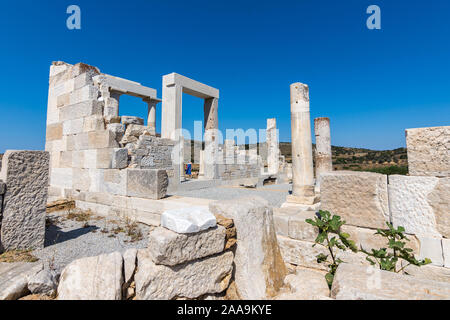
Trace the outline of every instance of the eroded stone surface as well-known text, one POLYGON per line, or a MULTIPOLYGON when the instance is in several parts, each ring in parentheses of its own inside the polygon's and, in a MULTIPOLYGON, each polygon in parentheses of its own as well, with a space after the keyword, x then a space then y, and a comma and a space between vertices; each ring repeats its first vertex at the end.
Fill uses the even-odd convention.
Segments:
POLYGON ((289 291, 278 296, 276 300, 324 300, 329 299, 330 291, 325 278, 326 271, 322 271, 304 268, 297 268, 296 272, 285 277, 285 283, 290 289, 289 291))
POLYGON ((313 247, 314 242, 296 240, 282 236, 278 236, 278 241, 284 261, 293 265, 316 269, 321 270, 327 270, 326 264, 318 264, 316 256, 322 253, 326 254, 330 253, 322 246, 318 246, 313 247))
POLYGON ((123 272, 123 260, 122 255, 118 252, 102 255, 94 257, 83 258, 70 263, 62 272, 58 289, 58 300, 121 300, 122 296, 123 272))
POLYGON ((428 196, 428 202, 431 206, 435 215, 437 228, 438 232, 442 234, 445 238, 450 238, 450 178, 441 178, 433 190, 428 196))
POLYGON ((420 278, 431 280, 435 281, 446 282, 450 283, 450 269, 448 268, 439 267, 431 265, 426 265, 421 267, 410 265, 406 266, 409 263, 405 262, 402 262, 402 266, 405 266, 404 273, 420 278))
POLYGON ((450 284, 445 282, 440 282, 422 279, 417 277, 403 275, 374 268, 349 264, 341 264, 338 268, 334 280, 330 297, 340 300, 423 300, 450 299, 450 284))
POLYGON ((3 158, 3 168, 1 172, 2 177, 0 177, 7 185, 3 204, 3 215, 1 223, 0 249, 8 250, 41 248, 44 246, 45 228, 45 214, 47 198, 49 173, 49 153, 41 151, 7 151, 3 158))
POLYGON ((28 287, 29 291, 33 294, 39 294, 43 295, 52 296, 56 293, 57 286, 56 275, 52 271, 44 269, 35 275, 29 278, 28 287))
POLYGON ((161 265, 156 265, 148 250, 139 250, 138 255, 138 270, 135 276, 136 288, 136 298, 140 300, 169 300, 179 298, 185 298, 192 299, 197 298, 206 294, 213 294, 222 292, 227 289, 231 278, 233 259, 233 253, 229 251, 221 254, 189 262, 172 267, 161 265))
POLYGON ((174 266, 186 262, 202 258, 222 252, 225 246, 226 232, 225 227, 219 226, 198 233, 186 234, 179 234, 165 228, 160 227, 150 232, 148 249, 156 264, 161 264, 169 266, 174 266))
POLYGON ((431 176, 450 177, 450 159, 449 155, 450 145, 450 126, 443 126, 441 127, 436 127, 409 129, 406 130, 406 136, 409 171, 410 175, 427 176, 431 176))
POLYGON ((184 208, 164 211, 161 217, 161 226, 180 234, 194 233, 209 229, 215 227, 217 224, 215 216, 205 207, 187 207, 189 208, 184 208))
POLYGON ((29 291, 27 286, 30 278, 31 278, 38 273, 43 269, 42 263, 31 263, 20 262, 16 263, 0 263, 0 300, 15 300, 20 298, 26 295, 29 291))
POLYGON ((237 232, 237 245, 235 253, 235 264, 236 268, 235 277, 236 284, 240 295, 243 299, 262 299, 275 296, 283 285, 283 281, 286 274, 286 270, 277 241, 273 219, 273 212, 267 201, 259 197, 236 199, 228 201, 218 201, 210 204, 210 209, 214 214, 218 214, 228 218, 233 219, 237 232))
POLYGON ((127 196, 150 199, 154 199, 156 200, 164 198, 166 195, 169 180, 168 179, 167 173, 165 170, 149 169, 127 169, 127 196))
POLYGON ((123 254, 124 266, 124 281, 125 283, 129 283, 132 279, 134 275, 136 269, 137 261, 137 254, 138 250, 134 248, 130 249, 129 249, 123 254))
POLYGON ((386 221, 390 221, 388 202, 387 179, 386 175, 364 172, 348 172, 338 171, 331 173, 323 173, 321 176, 321 209, 330 212, 335 215, 338 215, 350 225, 371 228, 386 228, 386 221))
POLYGON ((450 236, 450 178, 441 179, 433 177, 405 176, 395 175, 389 177, 389 198, 392 221, 395 226, 401 226, 405 227, 407 233, 435 237, 440 237, 441 233, 446 236, 450 236))

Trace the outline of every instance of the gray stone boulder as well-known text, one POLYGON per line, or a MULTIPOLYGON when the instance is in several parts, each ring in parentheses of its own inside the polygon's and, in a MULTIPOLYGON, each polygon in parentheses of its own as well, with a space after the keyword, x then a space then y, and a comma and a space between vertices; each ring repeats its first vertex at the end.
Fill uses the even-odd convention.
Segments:
POLYGON ((38 273, 30 278, 28 282, 28 287, 29 291, 33 294, 37 294, 50 296, 54 296, 56 292, 57 286, 57 275, 53 272, 49 270, 43 269, 38 273))
POLYGON ((136 288, 136 298, 139 300, 170 300, 178 298, 194 299, 207 294, 214 294, 223 292, 228 288, 232 274, 233 268, 233 253, 229 251, 220 254, 189 262, 172 267, 161 265, 156 265, 148 250, 143 249, 138 251, 138 268, 135 276, 136 288))
POLYGON ((30 249, 43 248, 45 235, 45 221, 49 172, 49 153, 42 151, 14 151, 8 150, 3 157, 3 167, 1 173, 0 179, 6 183, 6 191, 4 195, 3 208, 3 213, 0 238, 0 248, 6 251, 20 249, 30 249))
POLYGON ((121 123, 125 125, 133 124, 140 125, 144 125, 144 119, 134 116, 122 116, 121 119, 121 123))
POLYGON ((210 211, 214 214, 233 219, 237 234, 237 244, 235 254, 235 280, 238 292, 243 299, 258 300, 274 297, 283 285, 284 279, 287 273, 285 265, 281 255, 275 231, 272 209, 269 204, 265 199, 258 197, 253 197, 224 201, 218 201, 210 204, 210 211))
POLYGON ((148 249, 155 263, 170 266, 174 266, 179 264, 213 255, 224 251, 226 240, 226 229, 221 226, 197 233, 185 234, 179 234, 167 229, 161 227, 157 228, 150 232, 148 249))
POLYGON ((123 257, 118 251, 114 253, 80 259, 72 262, 62 271, 58 288, 58 300, 122 300, 122 285, 124 281, 123 270, 123 257))

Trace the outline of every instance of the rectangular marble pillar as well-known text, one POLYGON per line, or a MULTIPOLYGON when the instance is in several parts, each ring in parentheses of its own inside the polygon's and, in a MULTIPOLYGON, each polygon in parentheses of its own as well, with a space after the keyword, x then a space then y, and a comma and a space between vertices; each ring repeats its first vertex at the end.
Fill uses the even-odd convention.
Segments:
POLYGON ((291 138, 292 142, 293 189, 292 195, 287 198, 288 202, 310 205, 317 202, 317 198, 315 197, 313 160, 310 115, 309 89, 307 85, 300 83, 295 83, 290 86, 291 94, 291 126, 292 134, 291 138))
MULTIPOLYGON (((183 164, 183 141, 181 140, 182 116, 182 87, 176 84, 172 85, 167 85, 167 79, 165 75, 163 79, 162 98, 163 96, 162 108, 161 138, 170 139, 177 142, 176 150, 173 152, 174 157, 173 161, 174 173, 174 177, 180 177, 183 171, 181 167, 183 164)), ((180 183, 180 179, 174 179, 174 183, 180 183)))
POLYGON ((320 190, 320 176, 324 173, 333 171, 332 160, 331 138, 330 127, 330 119, 323 117, 321 118, 316 118, 314 123, 315 125, 316 149, 315 155, 316 177, 316 190, 320 190))
POLYGON ((204 162, 205 166, 204 170, 206 179, 214 179, 218 178, 217 166, 218 144, 217 138, 218 122, 218 98, 209 98, 204 100, 204 117, 205 135, 205 139, 204 162))

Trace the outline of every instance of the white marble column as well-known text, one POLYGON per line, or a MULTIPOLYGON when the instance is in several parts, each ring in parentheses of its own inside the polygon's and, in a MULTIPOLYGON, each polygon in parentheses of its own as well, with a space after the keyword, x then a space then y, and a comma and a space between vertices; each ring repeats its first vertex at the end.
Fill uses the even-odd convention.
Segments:
POLYGON ((110 91, 109 93, 109 97, 106 97, 105 100, 104 112, 104 116, 108 117, 112 117, 120 115, 119 114, 119 107, 120 97, 122 93, 118 91, 110 91))
POLYGON ((314 183, 314 175, 313 160, 310 115, 309 89, 307 85, 300 83, 295 83, 290 86, 291 94, 291 126, 292 134, 291 138, 292 144, 293 188, 292 195, 287 198, 288 202, 310 205, 318 202, 315 196, 314 183))
POLYGON ((276 119, 275 118, 271 119, 267 119, 266 141, 267 147, 267 156, 268 174, 277 174, 279 170, 279 159, 280 155, 279 144, 278 132, 276 124, 276 119))
POLYGON ((150 132, 152 135, 156 135, 156 107, 159 101, 158 100, 150 99, 144 99, 144 100, 148 105, 148 111, 147 128, 148 126, 150 132))
POLYGON ((330 172, 333 170, 332 161, 331 137, 330 128, 330 119, 325 117, 320 118, 316 118, 314 122, 316 142, 315 162, 316 170, 316 190, 320 191, 320 175, 323 173, 330 172))

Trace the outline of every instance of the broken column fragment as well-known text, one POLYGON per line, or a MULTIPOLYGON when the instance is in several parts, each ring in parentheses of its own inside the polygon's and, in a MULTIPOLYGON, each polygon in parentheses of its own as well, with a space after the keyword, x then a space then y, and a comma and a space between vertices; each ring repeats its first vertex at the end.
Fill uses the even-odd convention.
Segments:
POLYGON ((330 118, 316 118, 314 122, 315 124, 316 150, 315 155, 316 177, 316 186, 319 191, 320 189, 320 177, 322 173, 330 172, 333 171, 332 160, 331 138, 330 127, 330 118))
POLYGON ((279 170, 279 160, 280 156, 278 132, 276 124, 276 119, 274 118, 272 119, 267 119, 266 141, 267 143, 267 154, 268 174, 277 174, 279 170))

